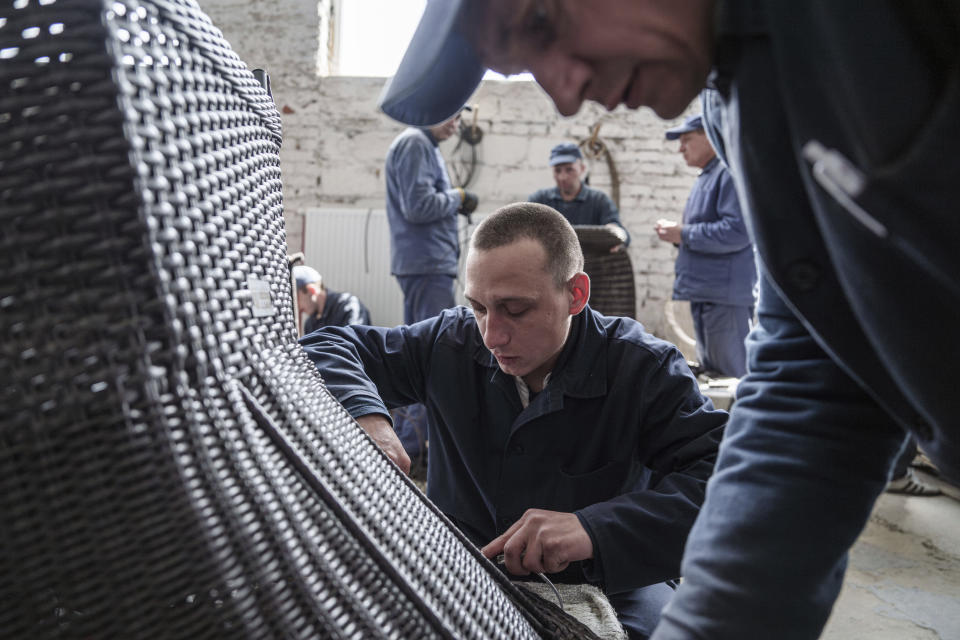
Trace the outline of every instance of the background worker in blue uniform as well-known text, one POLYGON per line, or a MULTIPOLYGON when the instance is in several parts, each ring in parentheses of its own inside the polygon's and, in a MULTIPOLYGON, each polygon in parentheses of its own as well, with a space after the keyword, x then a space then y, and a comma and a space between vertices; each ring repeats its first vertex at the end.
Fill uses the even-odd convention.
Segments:
MULTIPOLYGON (((386 185, 386 210, 391 236, 391 271, 401 285, 404 301, 404 323, 409 324, 433 317, 445 309, 455 306, 454 286, 460 252, 458 232, 458 214, 469 216, 478 207, 477 195, 460 188, 452 188, 439 144, 456 133, 460 121, 459 110, 456 114, 436 126, 407 128, 390 144, 385 163, 386 185)), ((416 460, 421 456, 426 445, 426 417, 422 406, 414 405, 397 411, 396 430, 410 457, 416 460)))
POLYGON ((960 159, 960 2, 867 3, 848 0, 655 2, 600 1, 520 4, 504 0, 431 2, 381 102, 383 110, 400 121, 422 123, 440 120, 464 102, 489 67, 506 74, 530 70, 564 116, 574 114, 586 99, 608 106, 650 107, 663 119, 680 116, 708 80, 718 93, 704 100, 708 136, 731 169, 762 265, 757 325, 748 338, 748 375, 742 380, 708 496, 685 549, 683 584, 665 612, 654 640, 809 639, 818 637, 840 589, 848 550, 862 530, 910 432, 945 478, 960 481, 960 430, 951 357, 960 352, 960 279, 960 215, 960 159), (424 46, 427 36, 440 44, 435 50, 424 46))
POLYGON ((347 292, 339 292, 328 289, 324 284, 320 273, 311 267, 297 264, 292 270, 297 289, 298 309, 308 316, 303 325, 302 334, 308 334, 320 327, 329 325, 344 326, 355 324, 371 324, 371 317, 368 309, 355 294, 347 292))
POLYGON ((611 252, 624 250, 631 240, 629 234, 621 222, 617 207, 605 193, 584 183, 583 179, 586 169, 581 151, 578 145, 572 142, 564 142, 555 146, 551 151, 549 160, 556 186, 538 190, 528 197, 528 201, 547 205, 557 210, 573 225, 607 225, 621 240, 621 244, 611 247, 611 252))
POLYGON ((732 179, 716 155, 704 132, 701 115, 690 116, 682 125, 666 131, 667 140, 680 140, 679 150, 688 166, 702 169, 686 203, 681 224, 664 218, 657 222, 655 230, 660 240, 678 246, 673 299, 689 301, 696 336, 698 360, 704 370, 726 376, 742 377, 746 372, 746 349, 744 341, 751 327, 754 311, 754 290, 757 279, 754 254, 732 179))
POLYGON ((401 468, 408 464, 389 424, 387 408, 419 400, 430 414, 427 496, 491 558, 503 552, 507 569, 513 573, 546 572, 563 581, 590 582, 603 586, 632 638, 648 637, 673 589, 664 582, 677 576, 684 540, 700 504, 727 415, 705 398, 677 348, 651 336, 633 319, 600 316, 588 307, 589 279, 582 271, 583 256, 574 230, 559 213, 543 205, 517 202, 490 215, 475 229, 466 263, 465 294, 472 308, 453 308, 430 320, 391 329, 368 327, 325 328, 300 341, 321 372, 330 390, 401 468))

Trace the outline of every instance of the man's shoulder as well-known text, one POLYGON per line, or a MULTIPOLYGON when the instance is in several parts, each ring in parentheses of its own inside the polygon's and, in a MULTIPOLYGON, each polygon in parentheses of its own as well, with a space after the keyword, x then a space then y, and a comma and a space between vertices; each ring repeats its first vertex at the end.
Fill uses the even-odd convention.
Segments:
POLYGON ((584 184, 581 191, 584 197, 584 199, 591 203, 597 203, 601 202, 613 205, 612 198, 605 192, 597 188, 584 184))
POLYGON ((555 187, 548 187, 539 189, 529 196, 528 201, 543 204, 548 204, 560 198, 558 189, 555 187))
POLYGON ((427 148, 431 146, 430 141, 422 130, 414 127, 409 127, 394 138, 390 146, 388 153, 395 154, 411 148, 420 147, 427 148))
POLYGON ((644 326, 638 321, 632 318, 619 316, 605 316, 596 311, 591 309, 594 320, 602 332, 608 344, 612 348, 635 353, 638 357, 651 358, 658 364, 672 357, 680 355, 679 349, 670 342, 658 338, 645 330, 644 326))

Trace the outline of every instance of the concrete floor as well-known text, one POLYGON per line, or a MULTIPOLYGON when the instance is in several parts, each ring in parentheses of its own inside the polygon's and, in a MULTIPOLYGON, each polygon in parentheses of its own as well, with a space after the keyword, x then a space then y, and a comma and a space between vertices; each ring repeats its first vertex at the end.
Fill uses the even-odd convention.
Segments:
POLYGON ((841 594, 820 640, 960 640, 960 489, 938 481, 930 476, 917 472, 922 478, 940 486, 948 495, 933 497, 908 497, 884 493, 878 502, 867 527, 852 550, 850 564, 841 594))

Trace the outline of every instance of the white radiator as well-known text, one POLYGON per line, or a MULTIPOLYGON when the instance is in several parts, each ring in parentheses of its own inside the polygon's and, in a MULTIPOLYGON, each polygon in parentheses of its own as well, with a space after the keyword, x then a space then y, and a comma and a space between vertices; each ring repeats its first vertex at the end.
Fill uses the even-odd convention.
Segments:
POLYGON ((403 301, 402 292, 396 280, 390 273, 390 247, 389 230, 385 211, 381 209, 358 209, 314 208, 305 212, 304 247, 305 263, 320 272, 327 287, 336 291, 348 291, 358 296, 369 309, 374 325, 393 326, 403 323, 403 301))

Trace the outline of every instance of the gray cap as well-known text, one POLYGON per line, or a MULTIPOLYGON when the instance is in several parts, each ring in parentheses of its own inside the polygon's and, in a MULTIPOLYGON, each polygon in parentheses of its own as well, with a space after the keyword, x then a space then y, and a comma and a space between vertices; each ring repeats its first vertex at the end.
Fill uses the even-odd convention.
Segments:
POLYGON ((675 140, 685 133, 704 129, 701 115, 698 114, 693 116, 688 117, 683 124, 667 130, 665 135, 667 140, 675 140))
POLYGON ((477 88, 486 70, 472 46, 455 28, 459 12, 464 4, 464 0, 428 0, 424 13, 395 75, 387 81, 379 99, 379 105, 383 112, 395 120, 412 126, 427 127, 442 123, 458 112, 477 88))
POLYGON ((293 267, 292 271, 296 284, 297 289, 303 289, 306 285, 316 283, 322 282, 322 276, 316 269, 303 265, 298 265, 293 267))
POLYGON ((565 142, 559 144, 552 148, 549 162, 550 166, 555 166, 559 164, 572 163, 583 158, 582 153, 578 145, 572 142, 565 142))

